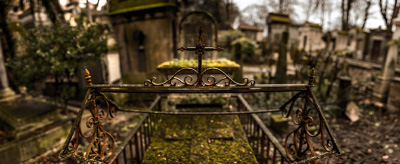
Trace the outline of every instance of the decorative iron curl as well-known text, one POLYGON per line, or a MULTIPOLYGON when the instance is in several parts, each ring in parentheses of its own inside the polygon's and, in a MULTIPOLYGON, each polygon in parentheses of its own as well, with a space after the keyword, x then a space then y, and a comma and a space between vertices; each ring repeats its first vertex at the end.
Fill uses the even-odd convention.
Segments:
POLYGON ((317 113, 318 122, 310 115, 310 111, 317 108, 317 104, 307 92, 303 92, 296 95, 284 105, 281 108, 283 116, 287 118, 290 116, 293 123, 298 126, 295 130, 291 131, 285 138, 284 145, 286 153, 288 154, 288 157, 291 162, 298 161, 306 159, 308 155, 316 157, 313 146, 311 143, 311 138, 320 137, 322 145, 325 151, 329 152, 333 150, 333 142, 331 138, 326 139, 324 122, 322 118, 321 113, 317 113), (303 102, 301 104, 301 109, 293 110, 295 102, 300 98, 298 97, 302 97, 303 102), (318 129, 313 132, 310 131, 309 127, 315 127, 318 129), (288 111, 286 108, 290 103, 288 111))
POLYGON ((208 68, 201 72, 200 77, 203 78, 204 74, 211 71, 218 71, 218 72, 223 74, 225 76, 220 79, 221 80, 216 81, 216 79, 213 75, 209 75, 207 78, 206 76, 207 82, 204 82, 204 86, 215 86, 219 84, 220 83, 225 80, 225 86, 229 86, 232 83, 237 85, 238 86, 246 86, 250 85, 253 86, 255 85, 255 81, 254 80, 250 80, 247 78, 243 78, 243 81, 245 82, 241 83, 237 82, 234 80, 226 73, 220 69, 218 68, 208 68))
POLYGON ((152 79, 147 80, 144 82, 144 86, 162 86, 166 84, 170 84, 172 86, 176 86, 177 82, 175 81, 177 81, 182 84, 186 86, 193 86, 197 83, 198 79, 194 82, 191 81, 193 81, 193 77, 190 75, 185 76, 183 80, 177 77, 176 76, 181 72, 185 70, 193 71, 196 74, 198 74, 198 71, 192 68, 183 68, 179 70, 178 70, 172 77, 165 81, 160 83, 157 83, 156 80, 157 80, 156 77, 150 78, 152 79))
POLYGON ((92 93, 91 97, 86 103, 83 110, 89 110, 92 116, 88 118, 85 123, 86 127, 90 129, 90 132, 87 134, 84 133, 81 126, 82 120, 80 120, 76 126, 75 134, 73 138, 69 142, 66 150, 66 154, 72 155, 84 159, 85 163, 89 160, 99 161, 108 163, 107 162, 115 156, 115 141, 113 136, 102 127, 107 124, 110 118, 116 117, 116 112, 115 107, 111 107, 106 98, 100 94, 92 93), (90 142, 87 148, 82 147, 80 139, 85 139, 90 142), (105 108, 100 107, 96 100, 104 101, 105 108), (82 149, 77 149, 81 146, 82 149))

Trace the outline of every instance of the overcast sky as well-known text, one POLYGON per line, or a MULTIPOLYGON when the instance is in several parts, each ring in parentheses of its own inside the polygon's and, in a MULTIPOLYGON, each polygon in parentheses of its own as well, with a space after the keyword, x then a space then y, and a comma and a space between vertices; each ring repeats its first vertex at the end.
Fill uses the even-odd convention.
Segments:
MULTIPOLYGON (((341 17, 340 4, 341 0, 327 0, 332 2, 332 14, 326 13, 324 27, 325 30, 330 29, 335 29, 340 28, 339 26, 341 21, 341 17)), ((370 16, 366 24, 366 28, 377 28, 380 26, 385 29, 384 21, 379 11, 378 0, 373 0, 373 4, 370 9, 370 16)), ((298 23, 304 23, 306 18, 305 9, 305 3, 309 1, 305 0, 297 0, 297 4, 295 6, 297 16, 291 16, 292 19, 298 23)), ((232 0, 236 3, 240 10, 242 10, 248 6, 254 4, 259 4, 268 3, 270 0, 232 0)), ((317 13, 310 16, 310 22, 321 24, 321 20, 318 16, 318 13, 317 13)), ((106 0, 100 0, 99 9, 106 3, 106 0)), ((86 0, 80 0, 81 7, 85 7, 86 0)), ((88 0, 92 3, 97 3, 97 0, 88 0)), ((66 0, 60 0, 61 5, 66 2, 66 0)), ((361 22, 359 22, 358 25, 361 26, 361 22)), ((390 2, 394 0, 389 0, 390 2)))
MULTIPOLYGON (((327 13, 326 14, 324 28, 333 29, 337 28, 340 24, 341 20, 341 16, 340 5, 341 0, 329 0, 333 2, 332 7, 332 13, 329 17, 327 13)), ((382 16, 381 16, 379 11, 378 0, 373 0, 373 4, 374 3, 371 7, 369 11, 370 12, 370 16, 366 24, 366 28, 377 28, 380 26, 383 28, 385 28, 384 22, 382 16)), ((296 22, 300 23, 304 23, 306 16, 304 8, 305 4, 308 0, 297 0, 298 4, 295 5, 295 6, 297 17, 292 17, 296 22)), ((252 4, 261 4, 269 1, 261 0, 233 0, 238 6, 240 10, 242 10, 248 6, 252 4)), ((321 24, 320 17, 319 19, 318 14, 315 14, 310 17, 310 22, 321 24)), ((359 22, 359 25, 361 25, 361 22, 359 22)))

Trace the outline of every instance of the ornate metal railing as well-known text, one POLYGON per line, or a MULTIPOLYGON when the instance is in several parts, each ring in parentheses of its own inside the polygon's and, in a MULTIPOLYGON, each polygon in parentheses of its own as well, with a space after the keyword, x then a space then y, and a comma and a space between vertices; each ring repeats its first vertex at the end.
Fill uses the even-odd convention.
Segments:
POLYGON ((189 75, 182 80, 175 76, 160 83, 156 83, 155 78, 146 81, 142 84, 126 84, 120 85, 92 84, 90 73, 86 70, 86 78, 88 90, 81 108, 60 154, 60 157, 71 156, 88 163, 96 162, 111 163, 141 163, 145 152, 150 143, 159 115, 174 115, 178 114, 191 115, 239 115, 243 128, 247 134, 249 143, 259 163, 317 163, 318 159, 328 155, 341 152, 318 102, 312 90, 315 73, 313 68, 310 74, 308 84, 258 84, 245 78, 243 83, 236 82, 225 73, 219 70, 225 76, 218 80, 209 74, 206 78, 205 73, 208 69, 202 71, 201 62, 203 53, 208 50, 222 50, 203 46, 201 39, 201 30, 199 30, 199 42, 196 47, 182 48, 178 50, 193 50, 199 55, 199 65, 198 70, 190 68, 183 68, 192 70, 198 78, 194 79, 189 75), (104 93, 163 93, 167 94, 176 93, 237 93, 237 111, 223 112, 175 112, 161 111, 159 96, 147 110, 124 109, 107 97, 104 93), (277 109, 253 110, 241 95, 243 93, 254 93, 257 92, 292 92, 296 93, 293 97, 277 109), (117 111, 124 112, 145 113, 135 128, 120 142, 116 142, 114 136, 107 129, 109 120, 116 116, 117 111), (296 127, 279 142, 256 114, 268 112, 282 112, 283 116, 291 120, 296 127), (89 112, 89 117, 86 121, 82 119, 85 112, 89 112))
MULTIPOLYGON (((249 115, 239 115, 243 128, 246 133, 251 147, 256 158, 259 163, 277 163, 278 161, 283 164, 284 163, 288 163, 286 159, 287 156, 282 145, 278 141, 272 133, 264 124, 262 120, 255 114, 249 115)), ((237 111, 254 111, 252 108, 242 96, 243 95, 238 95, 237 98, 238 101, 237 106, 237 111)))
MULTIPOLYGON (((111 158, 110 163, 117 163, 115 164, 124 163, 140 163, 143 159, 144 154, 149 145, 150 145, 152 136, 159 118, 157 114, 153 114, 144 114, 143 118, 141 118, 137 125, 127 136, 122 142, 120 147, 116 150, 115 157, 111 158)), ((160 96, 158 96, 153 102, 147 111, 157 111, 161 109, 160 104, 160 96)))

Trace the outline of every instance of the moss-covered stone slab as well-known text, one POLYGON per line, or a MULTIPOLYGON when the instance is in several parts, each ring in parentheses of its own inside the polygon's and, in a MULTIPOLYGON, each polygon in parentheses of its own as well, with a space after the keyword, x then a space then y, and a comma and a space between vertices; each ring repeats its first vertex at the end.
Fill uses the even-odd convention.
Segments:
POLYGON ((174 141, 159 140, 155 140, 155 141, 151 143, 150 147, 147 149, 143 163, 153 164, 154 163, 189 163, 191 162, 190 157, 190 148, 191 142, 190 140, 174 141))
MULTIPOLYGON (((196 59, 192 59, 188 60, 184 59, 173 59, 173 60, 162 63, 161 64, 157 66, 157 70, 161 72, 169 74, 173 74, 174 73, 182 68, 192 68, 197 69, 198 65, 198 60, 196 59)), ((203 69, 210 68, 218 68, 228 73, 238 71, 240 67, 240 65, 233 61, 229 60, 216 60, 206 59, 202 61, 202 63, 203 69)), ((189 73, 194 73, 190 71, 189 71, 189 73)))
POLYGON ((143 163, 257 163, 256 159, 248 142, 244 131, 240 123, 238 116, 216 115, 214 116, 207 115, 203 116, 181 115, 176 116, 166 115, 161 117, 150 147, 146 152, 144 158, 143 163))

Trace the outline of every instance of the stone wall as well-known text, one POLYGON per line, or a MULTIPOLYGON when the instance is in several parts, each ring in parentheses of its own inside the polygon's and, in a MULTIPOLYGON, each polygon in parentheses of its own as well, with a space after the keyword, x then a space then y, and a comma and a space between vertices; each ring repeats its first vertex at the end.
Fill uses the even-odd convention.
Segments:
POLYGON ((175 28, 172 12, 160 12, 155 11, 152 13, 142 13, 132 14, 132 17, 118 16, 111 17, 113 24, 113 28, 117 43, 119 48, 121 73, 123 82, 126 83, 138 82, 143 83, 144 80, 157 74, 156 66, 162 63, 172 59, 176 50, 174 36, 174 26, 175 28), (130 79, 129 82, 125 80, 130 79))
POLYGON ((56 127, 49 130, 45 132, 39 133, 36 135, 32 135, 26 139, 22 139, 9 142, 0 146, 0 159, 1 159, 0 163, 13 163, 22 162, 30 159, 33 157, 45 152, 50 149, 54 147, 56 143, 60 142, 63 137, 67 136, 70 128, 70 124, 68 122, 67 124, 63 123, 56 127))

